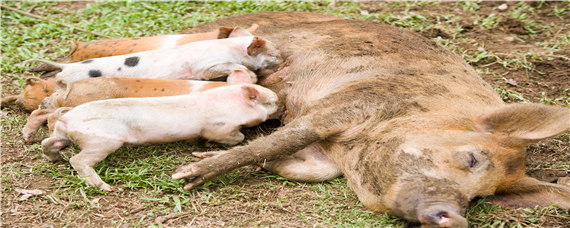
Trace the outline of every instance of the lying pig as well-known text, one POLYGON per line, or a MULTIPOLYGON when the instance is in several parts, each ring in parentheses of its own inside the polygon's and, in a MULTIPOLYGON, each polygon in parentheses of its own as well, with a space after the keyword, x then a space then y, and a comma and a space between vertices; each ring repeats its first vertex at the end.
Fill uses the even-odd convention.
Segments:
POLYGON ((250 127, 255 126, 266 120, 277 111, 277 95, 269 89, 254 84, 230 85, 216 88, 197 94, 166 97, 146 98, 125 98, 90 102, 73 108, 59 108, 54 114, 56 119, 55 130, 52 136, 42 141, 42 150, 46 158, 51 161, 62 160, 58 151, 72 141, 81 148, 81 152, 70 159, 70 163, 77 171, 81 177, 86 177, 86 182, 107 191, 111 191, 112 187, 103 182, 93 169, 94 165, 126 143, 138 144, 145 143, 169 142, 200 137, 223 144, 234 145, 244 140, 244 135, 240 132, 241 126, 250 127), (72 109, 62 116, 60 112, 72 109))
MULTIPOLYGON (((72 84, 63 79, 58 79, 58 86, 64 90, 52 94, 49 98, 48 106, 43 109, 34 110, 29 117, 22 131, 25 142, 30 142, 30 135, 38 131, 42 124, 49 120, 50 134, 52 133, 55 122, 53 116, 55 109, 62 107, 74 107, 89 102, 99 100, 134 97, 151 97, 170 96, 190 94, 196 94, 212 88, 227 85, 227 82, 212 82, 188 80, 145 79, 141 78, 109 77, 99 77, 77 81, 72 84)), ((245 79, 249 80, 247 73, 243 72, 245 79)), ((237 84, 235 81, 231 83, 237 84)))
POLYGON ((21 108, 29 111, 36 110, 41 103, 44 98, 48 96, 53 92, 55 83, 54 84, 54 79, 49 79, 45 80, 35 77, 29 77, 25 80, 27 85, 24 90, 24 92, 18 95, 7 96, 2 98, 1 105, 2 108, 15 104, 21 108))
POLYGON ((170 96, 190 94, 195 94, 210 89, 229 84, 240 84, 249 83, 250 79, 246 71, 236 70, 228 78, 227 82, 211 82, 188 80, 145 79, 141 78, 109 77, 90 78, 71 83, 63 79, 58 79, 57 84, 63 91, 53 93, 45 104, 45 107, 32 112, 27 121, 22 131, 23 137, 26 142, 31 142, 30 135, 38 131, 41 125, 48 121, 50 136, 53 132, 53 124, 56 124, 53 115, 54 110, 61 107, 74 107, 91 101, 133 97, 151 97, 170 96))
POLYGON ((242 166, 259 164, 288 179, 315 182, 329 180, 342 174, 361 202, 369 209, 389 213, 420 224, 424 227, 468 227, 467 220, 462 215, 471 199, 487 196, 490 202, 506 206, 529 207, 554 205, 564 209, 570 209, 570 189, 565 186, 542 182, 525 175, 525 147, 543 139, 567 132, 570 127, 570 109, 533 104, 506 105, 494 91, 460 56, 449 51, 440 45, 419 35, 388 25, 367 21, 350 20, 314 14, 285 12, 271 12, 228 18, 206 24, 191 30, 197 32, 219 26, 238 25, 255 21, 265 30, 258 32, 276 43, 284 52, 285 64, 279 71, 261 80, 260 84, 276 92, 288 111, 283 120, 285 125, 272 133, 226 151, 196 155, 213 157, 181 167, 172 175, 174 179, 187 178, 189 182, 184 189, 192 189, 219 175, 242 166))
POLYGON ((257 71, 262 76, 273 72, 281 62, 280 52, 272 43, 262 38, 253 36, 245 29, 238 28, 239 32, 231 32, 230 37, 237 36, 233 38, 196 42, 174 47, 123 55, 92 59, 76 63, 65 64, 33 59, 27 61, 38 61, 51 64, 63 70, 56 75, 56 79, 64 78, 70 82, 77 81, 83 79, 104 76, 137 77, 143 78, 208 80, 230 75, 235 70, 247 71, 253 84, 257 81, 257 75, 252 71, 257 71))
MULTIPOLYGON (((155 50, 161 48, 169 48, 193 42, 208 40, 221 39, 228 38, 235 29, 231 27, 221 27, 217 30, 209 32, 196 34, 188 34, 168 35, 145 37, 123 38, 88 42, 70 41, 72 47, 67 56, 62 58, 57 62, 66 63, 73 63, 95 58, 122 55, 146 51, 155 50)), ((29 69, 30 72, 52 71, 60 69, 50 64, 42 64, 29 69)), ((258 25, 254 24, 247 31, 254 34, 257 29, 258 25)))

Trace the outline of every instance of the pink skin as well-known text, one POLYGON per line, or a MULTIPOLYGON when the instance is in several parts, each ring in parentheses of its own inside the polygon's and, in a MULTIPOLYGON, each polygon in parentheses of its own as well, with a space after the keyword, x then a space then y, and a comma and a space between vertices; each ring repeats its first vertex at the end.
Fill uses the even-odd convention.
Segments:
POLYGON ((258 85, 246 84, 219 87, 197 94, 166 97, 146 98, 129 98, 95 101, 78 106, 61 116, 61 112, 69 108, 56 109, 55 116, 58 120, 55 125, 55 131, 51 137, 42 141, 42 149, 46 158, 51 161, 61 160, 59 150, 70 142, 77 144, 82 149, 80 153, 70 159, 71 164, 78 172, 80 176, 85 177, 87 183, 108 191, 112 190, 111 186, 103 182, 93 169, 94 165, 126 143, 132 144, 166 142, 190 139, 201 137, 223 144, 234 145, 244 140, 244 135, 240 132, 241 126, 250 127, 255 126, 268 119, 270 115, 276 112, 277 97, 275 93, 258 85))

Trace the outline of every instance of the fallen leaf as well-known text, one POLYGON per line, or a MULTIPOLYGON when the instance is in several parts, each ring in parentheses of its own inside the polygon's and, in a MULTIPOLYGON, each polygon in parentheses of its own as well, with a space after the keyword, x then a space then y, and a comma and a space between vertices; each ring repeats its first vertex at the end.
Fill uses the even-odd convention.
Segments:
POLYGON ((514 86, 518 86, 517 82, 515 80, 511 79, 507 79, 506 82, 506 83, 514 86))
POLYGON ((15 191, 22 194, 29 195, 40 195, 45 193, 41 190, 29 190, 16 188, 15 191))

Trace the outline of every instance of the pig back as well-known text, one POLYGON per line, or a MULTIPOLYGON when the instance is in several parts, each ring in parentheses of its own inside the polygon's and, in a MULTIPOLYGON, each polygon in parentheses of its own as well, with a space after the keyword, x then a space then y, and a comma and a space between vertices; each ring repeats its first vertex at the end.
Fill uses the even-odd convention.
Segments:
POLYGON ((289 118, 293 118, 301 110, 310 106, 311 102, 334 93, 349 90, 367 89, 380 99, 397 99, 412 106, 411 111, 417 110, 421 112, 443 110, 449 112, 457 108, 464 110, 466 105, 476 110, 489 106, 495 107, 502 104, 501 100, 494 92, 461 57, 447 50, 442 46, 415 33, 384 24, 367 21, 349 20, 328 16, 308 13, 273 12, 239 16, 204 24, 186 32, 196 32, 207 31, 218 26, 246 26, 252 23, 260 24, 258 33, 276 44, 281 50, 286 63, 278 72, 260 80, 260 84, 277 92, 281 100, 286 106, 289 113, 289 118))

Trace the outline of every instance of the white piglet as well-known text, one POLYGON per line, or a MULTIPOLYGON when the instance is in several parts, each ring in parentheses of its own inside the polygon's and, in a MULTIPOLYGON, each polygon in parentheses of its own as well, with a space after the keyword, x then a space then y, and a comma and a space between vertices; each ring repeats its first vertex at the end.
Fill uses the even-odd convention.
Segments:
POLYGON ((26 61, 39 61, 63 69, 56 75, 56 79, 65 78, 68 82, 72 82, 88 78, 104 76, 135 77, 141 78, 209 80, 231 75, 235 71, 244 71, 248 73, 252 83, 257 82, 256 71, 261 77, 271 73, 278 68, 282 61, 280 52, 273 43, 260 37, 254 36, 246 30, 238 27, 230 34, 230 38, 195 42, 179 46, 123 55, 90 59, 80 62, 67 64, 35 59, 26 61))
POLYGON ((241 126, 250 127, 255 126, 276 115, 278 98, 276 94, 267 88, 252 84, 222 86, 197 94, 166 97, 146 98, 125 98, 90 102, 73 108, 59 108, 54 114, 58 120, 55 124, 55 129, 52 136, 42 141, 42 150, 46 158, 51 161, 62 160, 59 150, 71 142, 75 143, 81 148, 81 152, 70 159, 71 164, 81 177, 85 179, 87 183, 108 191, 113 189, 96 174, 93 166, 126 143, 132 144, 171 142, 202 137, 208 140, 229 145, 234 145, 244 140, 244 135, 240 132, 241 126), (61 116, 66 109, 70 111, 61 116))

